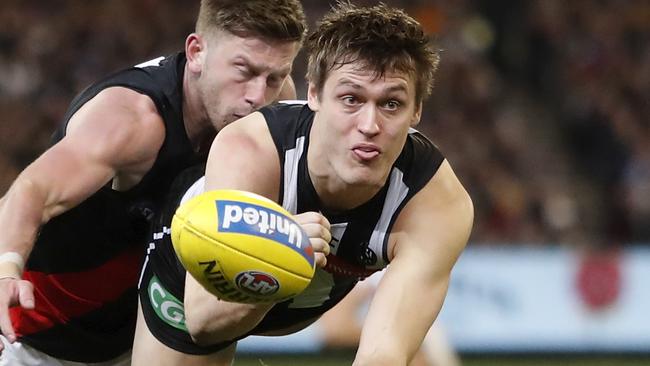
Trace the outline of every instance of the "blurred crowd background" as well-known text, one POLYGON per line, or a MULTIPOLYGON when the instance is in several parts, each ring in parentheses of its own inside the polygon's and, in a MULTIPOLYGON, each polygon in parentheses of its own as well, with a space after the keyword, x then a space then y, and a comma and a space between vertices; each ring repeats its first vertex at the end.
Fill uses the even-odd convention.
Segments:
MULTIPOLYGON (((432 97, 426 103, 420 129, 436 143, 450 161, 473 197, 476 209, 475 227, 471 240, 472 245, 512 243, 536 245, 565 245, 589 248, 608 248, 635 243, 650 243, 650 17, 650 2, 642 0, 529 0, 466 0, 385 0, 387 4, 402 7, 422 23, 443 55, 432 97)), ((182 49, 186 35, 192 31, 199 2, 182 0, 94 1, 70 0, 3 0, 0 4, 0 194, 4 193, 18 173, 48 146, 50 137, 74 95, 94 81, 112 71, 182 49)), ((311 25, 329 8, 328 1, 302 0, 311 25)), ((305 97, 304 77, 306 66, 305 55, 300 54, 293 68, 299 97, 305 97)), ((376 1, 354 1, 361 5, 376 1)))

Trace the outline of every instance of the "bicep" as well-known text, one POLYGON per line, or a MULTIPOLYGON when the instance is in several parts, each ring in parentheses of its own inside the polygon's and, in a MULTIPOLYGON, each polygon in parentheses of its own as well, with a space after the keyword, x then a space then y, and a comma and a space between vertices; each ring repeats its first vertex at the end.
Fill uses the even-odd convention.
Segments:
POLYGON ((164 125, 151 100, 147 97, 125 88, 112 88, 104 91, 86 104, 71 118, 66 136, 37 159, 22 173, 20 179, 24 179, 44 194, 47 216, 54 216, 75 206, 98 190, 120 172, 139 169, 154 159, 164 138, 164 125))
POLYGON ((60 141, 30 165, 19 177, 17 183, 30 186, 30 191, 35 192, 42 197, 46 219, 59 214, 73 207, 89 196, 110 180, 114 173, 113 168, 107 163, 95 160, 92 156, 85 154, 85 150, 71 141, 60 141))

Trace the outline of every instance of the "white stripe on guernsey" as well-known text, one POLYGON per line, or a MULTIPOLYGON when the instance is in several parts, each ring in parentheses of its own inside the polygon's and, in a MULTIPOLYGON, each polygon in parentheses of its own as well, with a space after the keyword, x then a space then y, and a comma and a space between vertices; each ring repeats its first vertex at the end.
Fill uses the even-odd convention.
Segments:
POLYGON ((296 147, 285 152, 284 173, 284 178, 283 207, 292 214, 296 214, 297 206, 297 191, 298 167, 300 159, 303 153, 304 147, 305 137, 301 135, 296 141, 296 147))
POLYGON ((298 104, 303 105, 307 104, 307 101, 305 100, 281 100, 277 102, 283 104, 298 104))
POLYGON ((394 214, 409 192, 409 187, 403 181, 403 172, 396 168, 393 168, 390 179, 390 184, 380 218, 372 233, 369 244, 369 248, 378 255, 378 262, 372 268, 381 268, 388 264, 384 262, 383 253, 385 238, 387 234, 388 227, 394 214))
POLYGON ((151 250, 155 249, 155 243, 151 242, 147 250, 147 255, 145 258, 144 264, 143 264, 140 275, 138 283, 138 289, 140 289, 142 284, 143 276, 148 264, 149 259, 149 255, 151 251, 151 250))
POLYGON ((197 196, 204 192, 205 178, 205 176, 203 176, 197 180, 185 193, 181 200, 181 201, 179 205, 183 204, 192 198, 197 196))
POLYGON ((161 56, 161 57, 156 58, 136 65, 134 67, 138 68, 142 68, 152 66, 159 66, 161 61, 166 57, 161 56))

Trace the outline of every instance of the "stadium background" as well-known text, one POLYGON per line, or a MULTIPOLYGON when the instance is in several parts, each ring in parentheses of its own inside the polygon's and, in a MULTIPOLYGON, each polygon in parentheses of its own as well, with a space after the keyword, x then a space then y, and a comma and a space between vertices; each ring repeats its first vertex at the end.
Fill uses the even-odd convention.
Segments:
MULTIPOLYGON (((650 235, 650 2, 641 0, 563 1, 559 0, 405 1, 390 0, 385 3, 401 7, 420 20, 442 51, 442 60, 432 97, 426 102, 421 129, 438 145, 451 162, 473 198, 476 209, 475 225, 468 250, 468 264, 475 258, 492 282, 467 286, 477 274, 470 269, 454 276, 448 302, 441 318, 468 365, 545 365, 549 364, 604 365, 650 365, 650 329, 643 305, 650 303, 647 270, 650 266, 647 249, 650 235), (495 314, 483 310, 483 319, 452 311, 451 306, 481 313, 483 301, 501 278, 499 293, 546 308, 573 307, 565 316, 582 321, 554 329, 560 341, 575 342, 564 348, 548 340, 535 343, 535 319, 522 308, 519 318, 485 318, 495 314), (529 331, 518 334, 516 326, 509 335, 532 340, 523 347, 508 343, 508 332, 498 326, 509 321, 529 331), (549 294, 561 294, 560 298, 541 297, 540 282, 549 283, 549 294), (498 344, 467 339, 471 335, 504 340, 498 344), (554 265, 561 266, 557 276, 544 274, 554 265), (473 318, 454 331, 454 320, 473 318), (483 325, 482 332, 468 333, 479 321, 483 325), (475 294, 467 302, 458 292, 475 294), (520 267, 498 263, 531 263, 520 267), (507 282, 518 277, 520 284, 507 282)), ((96 79, 115 70, 182 49, 185 36, 191 32, 199 1, 125 0, 97 1, 65 0, 3 0, 0 5, 0 194, 4 193, 20 170, 47 147, 49 138, 75 94, 96 79)), ((254 353, 245 354, 236 365, 317 365, 329 357, 310 358, 312 351, 289 356, 293 363, 274 354, 262 357, 254 353)), ((300 53, 293 69, 299 97, 304 97, 305 56, 300 53)), ((311 24, 330 6, 327 1, 303 0, 311 24)), ((350 363, 351 354, 333 354, 331 364, 350 363)), ((375 1, 354 1, 358 4, 371 4, 375 1)))

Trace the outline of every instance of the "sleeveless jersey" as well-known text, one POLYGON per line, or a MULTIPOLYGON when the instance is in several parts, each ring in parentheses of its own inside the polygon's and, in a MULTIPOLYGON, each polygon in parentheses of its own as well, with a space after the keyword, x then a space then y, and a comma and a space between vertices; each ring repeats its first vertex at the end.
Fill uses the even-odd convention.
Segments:
MULTIPOLYGON (((275 305, 261 322, 250 332, 244 336, 282 329, 307 321, 314 320, 336 304, 362 279, 388 265, 387 247, 389 234, 396 219, 404 206, 435 174, 444 158, 438 150, 425 136, 412 129, 384 187, 369 201, 354 209, 338 213, 329 212, 322 206, 309 176, 307 162, 307 152, 309 148, 309 135, 314 115, 307 105, 298 104, 266 106, 260 110, 266 120, 280 158, 282 173, 280 196, 282 206, 293 214, 317 210, 327 217, 331 224, 332 240, 330 244, 331 250, 327 266, 323 269, 318 268, 312 281, 305 291, 292 299, 275 305)), ((179 180, 164 216, 157 224, 159 229, 150 246, 140 285, 140 296, 148 327, 159 340, 174 349, 191 354, 207 354, 223 348, 232 342, 203 347, 194 344, 184 328, 182 302, 184 295, 185 271, 176 256, 169 236, 171 221, 174 211, 179 204, 203 191, 203 179, 193 182, 201 173, 201 169, 195 169, 179 180), (176 313, 161 314, 160 309, 165 299, 174 302, 176 313)))
POLYGON ((53 144, 64 137, 67 124, 72 115, 101 91, 109 87, 120 86, 132 89, 148 96, 153 100, 165 124, 166 135, 154 165, 137 185, 127 191, 121 192, 112 190, 110 182, 78 206, 46 223, 41 229, 26 266, 23 278, 34 283, 36 309, 27 311, 18 307, 11 309, 11 319, 21 341, 54 357, 81 362, 97 362, 110 360, 131 349, 137 311, 137 280, 153 214, 158 209, 174 178, 184 169, 202 160, 195 154, 185 131, 182 113, 182 90, 185 55, 180 53, 166 58, 162 57, 116 73, 90 86, 74 99, 60 127, 53 136, 53 144))

